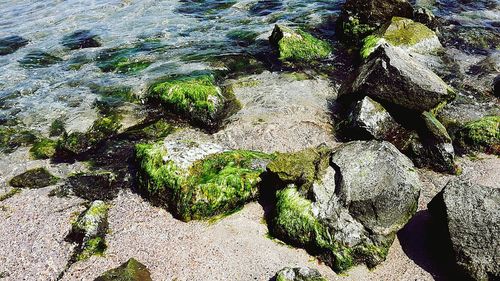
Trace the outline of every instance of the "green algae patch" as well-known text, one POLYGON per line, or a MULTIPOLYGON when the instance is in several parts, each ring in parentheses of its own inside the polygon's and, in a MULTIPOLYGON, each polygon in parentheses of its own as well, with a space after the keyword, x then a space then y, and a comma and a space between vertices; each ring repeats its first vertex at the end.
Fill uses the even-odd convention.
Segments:
POLYGON ((331 149, 325 146, 321 146, 317 148, 311 148, 292 153, 277 153, 275 159, 270 162, 267 167, 268 172, 276 177, 281 181, 283 185, 292 184, 296 184, 306 191, 308 191, 316 179, 320 178, 322 174, 329 164, 329 158, 331 154, 331 149))
POLYGON ((261 174, 266 169, 259 162, 271 160, 271 155, 258 152, 241 150, 228 151, 212 154, 194 162, 186 169, 181 168, 171 160, 164 161, 168 158, 168 152, 160 142, 156 144, 140 144, 136 146, 136 153, 139 164, 139 182, 143 191, 164 206, 169 208, 175 216, 184 221, 204 219, 208 219, 218 215, 229 213, 256 197, 261 174))
POLYGON ((342 31, 343 35, 342 35, 344 40, 350 43, 358 44, 363 38, 373 32, 376 28, 367 24, 361 23, 359 19, 354 16, 350 16, 347 21, 342 23, 342 31))
POLYGON ((142 52, 150 52, 161 48, 161 46, 157 46, 156 42, 139 42, 134 45, 126 47, 110 49, 101 52, 96 59, 96 65, 102 72, 112 72, 124 74, 136 74, 150 66, 154 62, 149 58, 138 55, 142 52))
POLYGON ((299 62, 309 62, 324 59, 330 56, 333 50, 329 43, 327 41, 321 40, 302 30, 294 30, 288 27, 276 25, 269 39, 272 45, 278 49, 279 55, 279 59, 282 61, 299 62))
POLYGON ((52 137, 61 136, 65 131, 65 126, 64 122, 60 119, 55 119, 51 124, 49 130, 49 136, 52 137))
POLYGON ((0 152, 10 153, 20 146, 24 146, 35 143, 38 137, 32 131, 14 128, 15 127, 0 127, 0 152))
POLYGON ((35 159, 48 159, 52 157, 56 154, 57 143, 58 142, 50 139, 44 138, 35 142, 29 151, 32 158, 35 159))
POLYGON ((221 88, 217 85, 216 80, 214 75, 210 73, 192 73, 191 75, 181 76, 173 76, 153 84, 150 88, 149 93, 149 97, 160 102, 167 110, 171 110, 195 123, 211 128, 218 126, 220 122, 224 117, 233 112, 239 107, 233 92, 231 88, 221 88))
POLYGON ((129 259, 129 260, 118 267, 107 271, 100 276, 95 279, 95 281, 152 281, 149 270, 148 271, 147 267, 133 258, 129 259))
POLYGON ((62 59, 51 54, 39 50, 28 53, 25 57, 24 57, 18 61, 20 65, 24 68, 30 69, 33 68, 40 68, 47 67, 60 62, 62 61, 62 59))
POLYGON ((383 28, 383 38, 385 39, 390 43, 395 46, 399 46, 403 45, 410 46, 414 45, 425 40, 430 39, 436 36, 435 32, 430 29, 421 23, 415 22, 413 20, 399 17, 393 17, 390 23, 387 24, 385 28, 383 28))
POLYGON ((366 59, 370 56, 370 55, 380 44, 381 39, 379 36, 375 35, 370 35, 363 39, 363 42, 362 47, 360 51, 361 58, 366 59))
POLYGON ((479 120, 467 123, 456 134, 456 138, 455 140, 462 151, 466 152, 475 151, 482 151, 495 154, 500 156, 500 116, 488 116, 479 120))
POLYGON ((95 255, 102 256, 104 253, 107 247, 104 238, 98 237, 87 240, 83 246, 82 252, 78 254, 76 258, 78 260, 76 261, 81 261, 89 259, 91 256, 95 255))
POLYGON ((55 184, 58 182, 59 178, 54 176, 48 171, 44 168, 36 168, 27 171, 14 177, 9 181, 9 185, 19 188, 40 188, 55 184))

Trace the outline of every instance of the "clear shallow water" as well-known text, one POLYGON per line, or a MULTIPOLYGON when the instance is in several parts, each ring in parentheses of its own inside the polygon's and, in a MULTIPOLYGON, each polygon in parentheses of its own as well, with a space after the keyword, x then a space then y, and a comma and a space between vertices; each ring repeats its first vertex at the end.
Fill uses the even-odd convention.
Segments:
MULTIPOLYGON (((181 73, 209 67, 204 60, 208 55, 222 55, 258 51, 255 45, 245 44, 227 35, 242 30, 250 34, 264 38, 276 22, 307 26, 320 25, 326 18, 339 12, 343 1, 327 0, 308 1, 302 0, 153 0, 134 1, 130 0, 58 1, 31 1, 8 0, 0 2, 0 37, 18 35, 30 40, 29 44, 12 54, 0 57, 0 116, 4 119, 15 118, 18 125, 46 133, 49 125, 54 119, 62 117, 71 130, 81 130, 89 126, 98 114, 91 106, 98 96, 89 89, 92 84, 107 85, 129 85, 137 93, 143 92, 149 82, 158 77, 174 73, 181 73), (125 47, 135 59, 151 61, 151 65, 140 71, 127 74, 101 71, 96 63, 104 50, 125 47), (62 37, 82 28, 90 30, 101 37, 102 47, 70 51, 61 45, 62 37), (40 50, 62 58, 61 62, 42 68, 27 69, 20 66, 19 61, 29 53, 40 50)), ((419 4, 431 7, 437 15, 468 25, 484 28, 498 28, 500 20, 500 1, 443 1, 421 0, 419 4)))

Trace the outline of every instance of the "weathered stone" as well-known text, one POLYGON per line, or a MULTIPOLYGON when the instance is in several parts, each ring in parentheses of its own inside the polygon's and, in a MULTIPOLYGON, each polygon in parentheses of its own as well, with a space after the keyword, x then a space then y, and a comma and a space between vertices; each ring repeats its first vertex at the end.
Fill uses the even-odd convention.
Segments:
POLYGON ((9 182, 10 186, 21 188, 40 188, 55 184, 59 179, 53 175, 44 168, 34 168, 36 169, 29 170, 23 173, 12 178, 9 182))
POLYGON ((322 277, 318 270, 307 267, 296 267, 294 268, 286 267, 277 272, 276 277, 275 276, 276 281, 326 281, 326 279, 322 277))
POLYGON ((366 95, 392 103, 413 111, 421 112, 430 110, 445 102, 452 100, 456 96, 451 88, 440 78, 425 66, 416 61, 409 55, 398 47, 394 47, 388 44, 383 44, 377 48, 366 63, 361 66, 354 80, 344 84, 340 91, 340 95, 350 94, 354 93, 366 95))
POLYGON ((105 272, 100 276, 95 279, 95 281, 152 281, 149 271, 146 266, 136 260, 132 258, 126 262, 118 267, 114 269, 109 270, 105 272))
POLYGON ((452 180, 447 185, 428 205, 429 210, 436 225, 436 230, 447 241, 449 249, 453 252, 458 268, 475 280, 498 280, 500 276, 500 256, 498 255, 500 247, 500 220, 500 189, 478 185, 465 180, 452 180))

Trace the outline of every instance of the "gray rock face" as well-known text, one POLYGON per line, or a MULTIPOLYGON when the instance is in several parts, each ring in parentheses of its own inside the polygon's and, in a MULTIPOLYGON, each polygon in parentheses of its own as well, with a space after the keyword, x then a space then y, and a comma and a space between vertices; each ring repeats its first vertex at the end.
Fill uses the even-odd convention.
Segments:
POLYGON ((357 76, 352 83, 348 83, 343 86, 340 94, 343 95, 351 93, 356 93, 366 95, 386 101, 403 107, 410 110, 421 112, 431 110, 443 102, 448 101, 453 99, 455 95, 447 84, 440 78, 425 66, 418 62, 402 50, 388 44, 384 44, 376 49, 371 56, 369 61, 360 68, 357 76))
POLYGON ((276 281, 326 281, 326 279, 322 277, 318 270, 307 267, 298 267, 294 268, 286 267, 279 271, 276 275, 276 281))
POLYGON ((462 180, 456 180, 450 182, 428 205, 430 212, 445 238, 450 242, 458 267, 475 280, 499 280, 500 272, 500 189, 483 186, 462 180))
POLYGON ((342 176, 336 193, 344 205, 348 206, 350 214, 375 234, 384 236, 396 233, 411 217, 416 209, 420 192, 421 184, 417 174, 414 170, 412 162, 402 154, 391 143, 374 141, 362 142, 350 142, 340 147, 332 156, 332 162, 336 164, 342 176))

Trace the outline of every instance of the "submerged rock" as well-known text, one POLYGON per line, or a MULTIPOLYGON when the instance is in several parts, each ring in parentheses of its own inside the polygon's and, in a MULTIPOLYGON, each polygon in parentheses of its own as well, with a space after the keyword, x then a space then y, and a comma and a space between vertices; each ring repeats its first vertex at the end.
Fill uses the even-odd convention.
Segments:
POLYGON ((307 267, 297 267, 293 268, 287 267, 282 269, 276 274, 275 279, 277 281, 326 281, 326 279, 320 274, 318 270, 307 267))
POLYGON ((7 55, 13 53, 19 49, 25 46, 30 42, 26 39, 20 36, 14 35, 10 36, 6 37, 0 38, 0 56, 7 55))
POLYGON ((133 258, 131 258, 126 262, 114 269, 109 270, 105 272, 100 276, 93 281, 152 281, 149 270, 148 271, 147 267, 133 258))
POLYGON ((394 17, 392 20, 383 26, 373 34, 363 40, 363 46, 361 50, 361 56, 366 59, 378 46, 386 42, 390 43, 391 45, 399 47, 409 52, 415 52, 425 54, 435 51, 442 48, 442 46, 435 32, 430 29, 421 23, 415 22, 410 19, 398 17, 394 17))
POLYGON ((403 227, 413 215, 416 210, 421 184, 410 160, 403 155, 390 143, 374 141, 366 142, 357 141, 345 144, 335 150, 330 158, 327 148, 321 147, 315 152, 310 150, 287 155, 278 155, 268 166, 270 173, 276 175, 287 187, 277 190, 275 215, 271 221, 273 235, 295 245, 303 247, 316 254, 337 272, 342 272, 354 265, 364 263, 373 268, 385 259, 387 252, 395 237, 395 233, 403 227), (292 171, 302 166, 309 167, 307 175, 292 171), (313 156, 304 158, 301 154, 313 156))
POLYGON ((171 110, 196 124, 201 125, 206 128, 211 129, 218 127, 224 118, 230 115, 240 107, 234 95, 231 88, 226 87, 222 88, 218 86, 214 75, 209 73, 194 73, 187 76, 177 76, 169 77, 153 84, 149 90, 149 97, 154 100, 158 100, 167 110, 171 110))
POLYGON ((351 0, 347 0, 344 5, 340 16, 337 22, 337 31, 346 40, 356 43, 372 32, 377 28, 389 21, 395 16, 399 17, 412 18, 413 14, 413 6, 406 0, 351 0))
POLYGON ((500 225, 499 221, 500 213, 500 189, 478 185, 464 180, 452 180, 428 205, 429 210, 436 225, 436 230, 446 241, 448 248, 452 252, 459 269, 475 280, 498 280, 500 276, 500 259, 498 252, 500 245, 500 225))
POLYGON ((196 219, 205 219, 231 212, 257 196, 261 173, 265 171, 265 167, 272 155, 252 151, 238 150, 224 151, 220 146, 209 143, 190 141, 175 141, 166 143, 146 144, 140 144, 136 146, 136 153, 139 166, 139 184, 142 191, 154 201, 167 208, 178 218, 184 221, 196 219))
POLYGON ((444 81, 425 66, 418 62, 405 52, 399 48, 391 46, 388 44, 383 44, 375 50, 366 63, 361 66, 354 80, 350 81, 343 85, 340 94, 343 95, 355 93, 365 95, 398 105, 404 108, 418 112, 429 111, 441 104, 451 100, 455 97, 455 93, 444 81))
POLYGON ((77 49, 97 47, 101 47, 100 38, 90 30, 78 30, 68 35, 64 36, 61 42, 62 45, 72 50, 77 49))
POLYGON ((269 39, 270 43, 278 50, 280 60, 284 62, 306 63, 327 58, 332 53, 332 49, 328 42, 315 38, 310 34, 301 30, 294 30, 288 27, 280 25, 276 25, 269 39))
POLYGON ((135 74, 149 67, 153 62, 150 58, 140 55, 141 52, 148 52, 157 48, 154 46, 148 46, 147 42, 139 43, 133 46, 118 48, 108 49, 101 52, 96 59, 96 66, 104 72, 113 72, 127 74, 135 74))
POLYGON ((59 179, 51 174, 51 173, 44 168, 36 168, 27 171, 23 173, 12 178, 9 182, 10 186, 21 188, 40 188, 52 185, 57 183, 59 179))
POLYGON ((31 131, 21 129, 12 127, 6 127, 0 126, 0 152, 9 153, 14 151, 18 147, 27 145, 35 143, 37 140, 37 136, 31 131))
POLYGON ((62 61, 62 59, 60 58, 45 52, 38 50, 29 53, 19 61, 20 65, 25 68, 41 68, 49 66, 57 63, 62 61))

